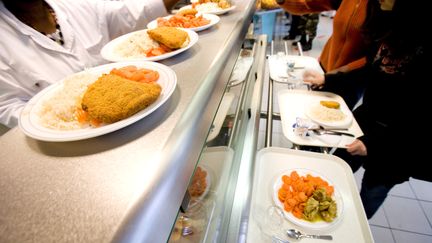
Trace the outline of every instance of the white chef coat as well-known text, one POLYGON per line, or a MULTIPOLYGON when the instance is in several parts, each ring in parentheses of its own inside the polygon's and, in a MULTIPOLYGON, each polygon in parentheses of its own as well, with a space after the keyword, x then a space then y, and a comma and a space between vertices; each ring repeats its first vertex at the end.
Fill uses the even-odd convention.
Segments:
POLYGON ((112 1, 76 0, 45 0, 55 11, 65 42, 62 46, 30 27, 21 22, 9 11, 5 8, 3 2, 0 0, 0 30, 1 34, 0 43, 0 123, 10 127, 17 126, 19 113, 27 101, 40 91, 51 84, 60 80, 68 75, 81 71, 89 67, 106 63, 100 55, 100 50, 109 40, 136 29, 143 29, 148 22, 158 17, 168 15, 162 0, 134 0, 112 1))

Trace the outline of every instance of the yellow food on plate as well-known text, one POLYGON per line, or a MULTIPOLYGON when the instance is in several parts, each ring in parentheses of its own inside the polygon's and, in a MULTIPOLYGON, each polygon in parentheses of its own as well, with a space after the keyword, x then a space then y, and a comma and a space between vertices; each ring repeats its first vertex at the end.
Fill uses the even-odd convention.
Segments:
POLYGON ((96 120, 105 123, 112 123, 129 117, 155 102, 161 93, 161 86, 156 83, 142 83, 126 79, 114 74, 104 74, 95 82, 89 86, 82 99, 81 106, 83 110, 87 112, 90 119, 96 120))
POLYGON ((180 11, 175 14, 177 15, 185 16, 188 15, 194 15, 194 16, 199 12, 195 9, 192 8, 188 9, 178 10, 180 11))
POLYGON ((231 7, 231 4, 229 0, 199 0, 198 2, 201 4, 212 3, 216 3, 218 6, 219 7, 223 9, 231 7))
POLYGON ((151 38, 164 45, 170 48, 174 49, 178 49, 186 46, 189 42, 189 37, 188 33, 183 30, 175 28, 176 27, 157 27, 157 28, 150 30, 147 31, 147 33, 150 37, 151 38))
POLYGON ((347 118, 347 114, 346 116, 341 109, 337 109, 335 104, 331 104, 333 105, 330 109, 327 105, 329 103, 325 103, 326 105, 319 104, 315 104, 311 106, 308 112, 308 115, 311 119, 320 121, 321 122, 331 122, 329 123, 342 121, 347 118))
POLYGON ((339 103, 335 101, 326 100, 322 100, 321 102, 320 100, 320 104, 323 106, 328 107, 326 108, 339 109, 340 107, 340 103, 339 103))

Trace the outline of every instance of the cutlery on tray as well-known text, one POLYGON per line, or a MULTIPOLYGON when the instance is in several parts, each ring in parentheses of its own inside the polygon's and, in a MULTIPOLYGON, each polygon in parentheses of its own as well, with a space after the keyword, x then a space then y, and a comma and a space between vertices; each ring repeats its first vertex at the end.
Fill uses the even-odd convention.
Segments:
POLYGON ((297 240, 303 238, 320 239, 329 240, 333 240, 333 237, 330 235, 320 235, 304 234, 301 232, 295 229, 288 229, 286 232, 289 237, 297 240))
POLYGON ((344 135, 354 137, 356 136, 352 134, 347 132, 343 132, 340 130, 344 130, 345 131, 349 129, 327 129, 323 127, 318 127, 316 128, 309 128, 308 130, 313 132, 317 135, 326 135, 324 134, 333 135, 344 135))
POLYGON ((350 133, 342 132, 338 131, 324 130, 311 130, 317 135, 344 135, 352 137, 354 137, 356 136, 350 133))

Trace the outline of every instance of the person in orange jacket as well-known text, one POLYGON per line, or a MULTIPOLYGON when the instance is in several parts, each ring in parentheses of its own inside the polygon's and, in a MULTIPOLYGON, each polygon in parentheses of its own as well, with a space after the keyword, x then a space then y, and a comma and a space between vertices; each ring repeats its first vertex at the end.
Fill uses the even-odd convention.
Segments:
MULTIPOLYGON (((367 0, 316 0, 312 1, 304 0, 277 0, 278 4, 285 10, 290 13, 300 15, 310 13, 317 13, 332 10, 337 10, 333 20, 333 33, 325 45, 319 58, 319 62, 325 73, 330 74, 340 72, 345 72, 357 69, 363 67, 366 62, 366 54, 370 46, 364 41, 362 29, 366 16, 367 8, 367 0)), ((364 87, 352 87, 352 90, 346 91, 346 95, 345 100, 348 106, 353 109, 363 95, 364 87)))
POLYGON ((363 24, 366 16, 367 0, 316 0, 312 1, 302 0, 276 0, 283 9, 292 14, 301 15, 311 13, 318 13, 331 10, 337 10, 333 20, 333 33, 325 45, 319 58, 320 63, 325 72, 348 71, 361 67, 366 63, 365 54, 368 48, 367 44, 363 40, 361 30, 363 24))

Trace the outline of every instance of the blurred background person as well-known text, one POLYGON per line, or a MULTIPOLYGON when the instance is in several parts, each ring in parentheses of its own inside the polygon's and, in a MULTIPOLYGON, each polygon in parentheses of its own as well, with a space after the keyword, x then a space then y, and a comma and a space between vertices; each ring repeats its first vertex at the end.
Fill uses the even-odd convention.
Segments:
POLYGON ((320 63, 325 72, 340 71, 346 71, 358 68, 365 64, 365 54, 368 49, 362 38, 360 30, 365 19, 366 13, 367 0, 316 0, 312 1, 304 0, 276 0, 283 9, 292 14, 301 15, 313 13, 318 13, 331 10, 337 10, 333 22, 333 33, 325 45, 319 58, 320 63))
MULTIPOLYGON (((302 47, 303 52, 304 51, 308 51, 312 49, 312 45, 313 41, 317 34, 317 28, 319 21, 319 14, 317 13, 311 13, 313 14, 309 14, 301 15, 300 18, 298 26, 298 31, 301 37, 299 41, 302 47)), ((293 42, 292 45, 297 45, 297 42, 293 42)))
MULTIPOLYGON (((333 32, 324 46, 319 58, 319 62, 325 73, 334 73, 340 71, 348 71, 357 69, 365 65, 366 59, 366 54, 369 49, 369 44, 365 42, 362 36, 361 29, 365 19, 368 0, 315 0, 311 1, 307 0, 276 0, 282 8, 292 14, 296 14, 301 15, 311 13, 318 13, 331 10, 337 10, 333 20, 333 32)), ((350 91, 346 91, 347 94, 350 93, 349 98, 346 94, 346 102, 351 109, 353 109, 362 96, 364 88, 352 86, 350 91)))
POLYGON ((296 39, 297 36, 300 35, 299 26, 299 24, 301 16, 299 15, 289 14, 287 11, 289 17, 290 16, 291 16, 290 21, 290 28, 288 33, 289 34, 285 36, 284 35, 283 40, 292 40, 296 39))
MULTIPOLYGON (((324 47, 319 58, 319 62, 325 73, 334 73, 340 71, 344 72, 357 69, 366 64, 366 54, 369 48, 369 44, 364 41, 362 36, 361 29, 365 19, 368 0, 316 0, 312 1, 302 0, 277 0, 281 7, 287 11, 294 14, 317 13, 332 10, 337 10, 333 20, 333 32, 324 47)), ((345 91, 345 101, 350 109, 354 109, 363 96, 364 87, 360 86, 354 86, 359 84, 353 84, 350 91, 345 91)))

